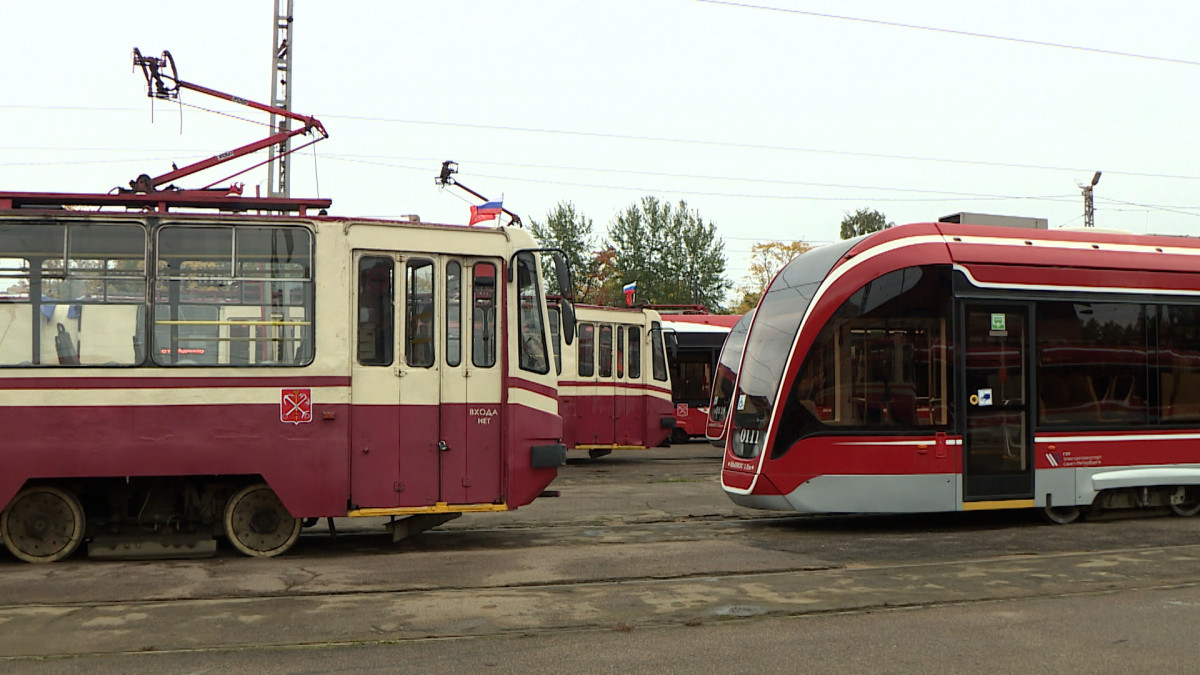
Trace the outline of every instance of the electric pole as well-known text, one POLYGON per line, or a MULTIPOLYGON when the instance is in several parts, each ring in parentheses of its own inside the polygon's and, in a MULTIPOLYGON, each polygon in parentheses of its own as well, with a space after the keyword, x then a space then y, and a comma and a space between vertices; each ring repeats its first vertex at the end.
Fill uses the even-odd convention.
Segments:
POLYGON ((1096 171, 1089 185, 1081 186, 1084 199, 1084 226, 1089 228, 1094 227, 1093 189, 1098 182, 1101 176, 1101 171, 1096 171))
MULTIPOLYGON (((294 42, 292 33, 293 15, 293 0, 275 0, 275 12, 273 28, 271 104, 290 112, 291 108, 291 65, 294 42)), ((286 138, 280 143, 269 148, 268 166, 268 196, 288 198, 291 194, 288 174, 290 138, 286 138)), ((270 122, 273 133, 289 131, 290 119, 271 113, 270 122)))

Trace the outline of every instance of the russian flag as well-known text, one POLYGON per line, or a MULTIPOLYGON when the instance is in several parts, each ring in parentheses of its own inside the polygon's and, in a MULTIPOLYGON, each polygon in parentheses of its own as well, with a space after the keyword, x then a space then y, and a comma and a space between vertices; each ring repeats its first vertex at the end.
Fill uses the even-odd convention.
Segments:
POLYGON ((502 211, 502 201, 489 201, 481 205, 470 207, 471 215, 469 225, 473 225, 479 222, 493 219, 499 216, 502 211))
POLYGON ((623 292, 627 306, 632 306, 634 295, 636 291, 636 281, 635 281, 623 286, 623 292))

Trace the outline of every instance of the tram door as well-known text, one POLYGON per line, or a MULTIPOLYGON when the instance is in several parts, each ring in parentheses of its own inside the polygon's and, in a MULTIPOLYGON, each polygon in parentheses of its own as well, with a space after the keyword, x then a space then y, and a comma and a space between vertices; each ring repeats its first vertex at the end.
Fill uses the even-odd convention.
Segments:
POLYGON ((630 354, 627 331, 633 327, 617 324, 614 328, 615 343, 613 371, 615 379, 614 396, 614 442, 621 445, 640 447, 644 445, 644 414, 643 391, 633 386, 629 362, 630 354))
POLYGON ((1027 304, 967 303, 962 307, 965 320, 961 366, 962 378, 959 409, 966 412, 963 442, 964 509, 971 509, 971 502, 1015 500, 1027 500, 1033 497, 1033 472, 1030 393, 1030 312, 1027 304))
POLYGON ((502 335, 498 262, 426 254, 362 252, 357 257, 355 361, 352 370, 351 504, 360 507, 429 506, 441 502, 456 504, 500 501, 500 370, 498 337, 502 335))
POLYGON ((501 406, 502 382, 502 286, 498 260, 447 257, 444 266, 444 316, 441 320, 442 367, 441 388, 441 433, 438 440, 441 480, 439 500, 451 504, 496 503, 502 501, 501 406))
POLYGON ((615 326, 611 324, 597 324, 597 375, 600 379, 597 383, 597 396, 596 423, 598 427, 596 442, 600 444, 621 444, 620 419, 623 407, 616 383, 615 326))

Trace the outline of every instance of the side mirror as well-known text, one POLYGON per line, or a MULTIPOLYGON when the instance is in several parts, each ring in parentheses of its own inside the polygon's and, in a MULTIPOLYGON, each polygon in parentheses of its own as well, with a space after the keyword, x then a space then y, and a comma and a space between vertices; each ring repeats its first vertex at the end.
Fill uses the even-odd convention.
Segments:
POLYGON ((565 300, 574 301, 573 287, 569 267, 562 251, 558 250, 552 250, 552 258, 554 263, 557 285, 562 296, 565 300))
POLYGON ((576 331, 576 317, 572 303, 564 298, 561 302, 560 307, 562 324, 561 329, 564 342, 569 346, 573 343, 576 331))

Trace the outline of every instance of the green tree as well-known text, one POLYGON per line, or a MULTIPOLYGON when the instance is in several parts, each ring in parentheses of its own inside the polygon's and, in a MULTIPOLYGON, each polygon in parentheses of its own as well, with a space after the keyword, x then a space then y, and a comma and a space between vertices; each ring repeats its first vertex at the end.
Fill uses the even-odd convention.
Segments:
MULTIPOLYGON (((563 249, 570 266, 577 300, 581 302, 587 302, 584 297, 597 268, 596 257, 597 239, 592 235, 593 225, 592 220, 579 213, 571 202, 560 202, 547 216, 544 224, 531 219, 530 230, 542 247, 563 249)), ((552 264, 547 256, 543 261, 544 274, 547 280, 547 293, 562 294, 552 271, 552 264)))
POLYGON ((788 243, 777 241, 754 244, 751 249, 750 267, 743 283, 737 290, 742 296, 741 301, 730 311, 734 314, 744 314, 754 309, 766 287, 782 267, 798 255, 812 249, 812 244, 798 240, 788 243))
POLYGON ((847 212, 841 222, 841 239, 848 239, 873 232, 879 231, 894 226, 895 222, 888 222, 884 214, 874 209, 860 208, 853 214, 847 212))
POLYGON ((616 251, 615 266, 622 284, 637 282, 637 304, 701 304, 713 311, 720 311, 726 291, 733 285, 723 277, 726 265, 723 241, 716 236, 715 224, 705 223, 696 210, 690 210, 682 200, 675 207, 652 196, 647 196, 620 213, 610 227, 610 247, 616 251))
POLYGON ((596 305, 624 305, 621 280, 616 264, 617 252, 609 246, 593 254, 591 272, 586 279, 579 297, 579 302, 596 305))

